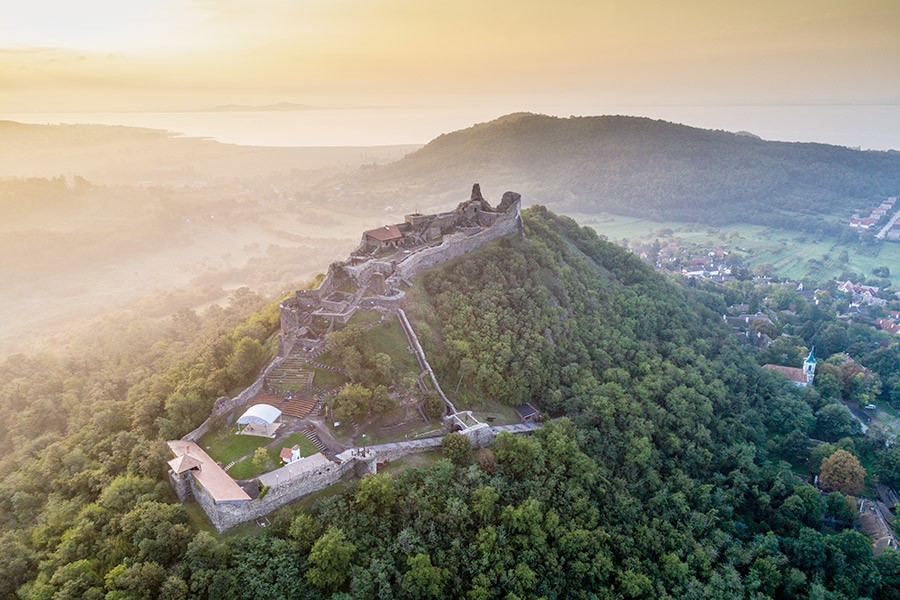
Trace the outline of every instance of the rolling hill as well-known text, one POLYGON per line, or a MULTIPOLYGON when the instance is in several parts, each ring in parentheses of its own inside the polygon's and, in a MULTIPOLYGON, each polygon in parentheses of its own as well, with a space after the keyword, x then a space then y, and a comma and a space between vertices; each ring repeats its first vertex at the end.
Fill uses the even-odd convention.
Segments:
POLYGON ((770 142, 752 135, 700 129, 646 118, 614 116, 560 118, 519 112, 441 136, 407 157, 384 167, 357 173, 344 189, 345 197, 374 206, 400 197, 447 200, 443 191, 459 189, 474 179, 489 188, 516 187, 532 202, 545 204, 557 210, 582 213, 613 212, 663 220, 697 221, 712 224, 744 222, 808 229, 827 227, 831 216, 845 217, 855 208, 866 206, 872 198, 900 193, 900 152, 862 151, 827 144, 770 142))

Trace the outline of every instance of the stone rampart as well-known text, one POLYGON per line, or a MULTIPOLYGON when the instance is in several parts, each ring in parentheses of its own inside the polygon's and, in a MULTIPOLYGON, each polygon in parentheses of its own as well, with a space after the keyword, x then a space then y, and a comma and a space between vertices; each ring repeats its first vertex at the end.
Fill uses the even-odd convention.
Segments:
POLYGON ((402 442, 383 444, 365 448, 374 453, 378 462, 389 462, 397 460, 405 456, 412 454, 429 451, 441 447, 443 436, 418 440, 414 440, 402 442))
POLYGON ((346 271, 352 274, 360 289, 365 288, 372 276, 376 273, 387 276, 393 271, 394 267, 392 263, 383 260, 371 259, 358 265, 345 267, 346 271))
POLYGON ((428 373, 435 389, 441 398, 446 404, 452 413, 457 412, 456 408, 443 391, 429 363, 422 347, 415 332, 410 323, 404 310, 400 307, 398 314, 402 328, 403 328, 411 344, 420 366, 428 373))
POLYGON ((406 294, 403 290, 398 290, 397 293, 391 296, 368 296, 363 298, 359 304, 360 308, 367 309, 374 309, 389 312, 394 312, 401 306, 406 294))
MULTIPOLYGON (((335 484, 349 474, 361 477, 373 472, 375 462, 391 462, 413 454, 434 450, 441 447, 443 436, 377 445, 365 448, 365 456, 353 457, 351 449, 339 456, 345 460, 307 474, 287 480, 282 484, 270 487, 264 497, 253 500, 230 503, 216 503, 208 492, 192 476, 184 478, 190 483, 191 493, 220 533, 241 523, 259 518, 286 504, 335 484)), ((504 430, 514 434, 528 434, 539 428, 538 423, 525 425, 500 426, 492 428, 482 424, 463 431, 474 447, 482 447, 491 445, 497 433, 504 430)), ((179 489, 177 478, 169 475, 180 498, 188 496, 183 489, 179 489)))
POLYGON ((397 263, 394 276, 409 280, 415 275, 422 271, 442 263, 464 255, 475 250, 493 239, 514 233, 518 230, 520 219, 520 205, 518 202, 506 212, 497 217, 492 226, 472 235, 467 235, 463 232, 447 235, 440 244, 419 250, 397 263))

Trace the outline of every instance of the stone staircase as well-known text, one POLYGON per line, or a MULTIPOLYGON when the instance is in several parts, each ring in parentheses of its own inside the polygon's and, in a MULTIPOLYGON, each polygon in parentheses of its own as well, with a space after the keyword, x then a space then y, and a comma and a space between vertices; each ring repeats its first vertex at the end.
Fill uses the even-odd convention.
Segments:
POLYGON ((319 451, 324 453, 327 449, 326 445, 322 442, 317 433, 314 425, 311 424, 302 432, 319 451))

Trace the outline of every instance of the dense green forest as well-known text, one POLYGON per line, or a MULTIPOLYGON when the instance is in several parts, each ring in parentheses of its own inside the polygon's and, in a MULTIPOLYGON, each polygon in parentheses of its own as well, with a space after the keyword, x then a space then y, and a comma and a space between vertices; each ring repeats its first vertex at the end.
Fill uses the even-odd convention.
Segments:
POLYGON ((753 136, 695 128, 646 118, 615 116, 561 118, 527 113, 518 113, 441 136, 400 161, 354 177, 343 191, 347 198, 360 203, 396 202, 398 197, 439 195, 444 190, 463 189, 475 179, 488 188, 512 187, 531 200, 562 212, 626 214, 655 219, 721 224, 743 222, 815 231, 830 231, 839 225, 824 217, 849 215, 853 209, 868 206, 874 198, 900 194, 900 153, 863 151, 825 144, 764 141, 753 136))
POLYGON ((220 536, 196 530, 165 484, 163 439, 187 432, 201 420, 217 396, 247 380, 263 361, 277 315, 272 305, 257 314, 261 299, 242 292, 229 307, 200 316, 186 311, 167 325, 112 324, 61 357, 15 356, 0 364, 0 435, 8 443, 0 467, 0 594, 32 598, 633 598, 900 598, 900 554, 890 549, 874 559, 869 539, 852 530, 853 511, 839 491, 823 496, 777 457, 783 441, 813 432, 813 413, 824 401, 813 387, 802 391, 762 369, 722 323, 723 295, 682 286, 570 220, 536 207, 525 212, 526 237, 507 237, 425 275, 416 284, 409 313, 441 377, 460 377, 462 399, 483 395, 510 403, 532 400, 556 419, 529 438, 501 435, 491 448, 474 451, 452 436, 435 465, 370 477, 303 510, 295 506, 278 511, 264 533, 220 536))

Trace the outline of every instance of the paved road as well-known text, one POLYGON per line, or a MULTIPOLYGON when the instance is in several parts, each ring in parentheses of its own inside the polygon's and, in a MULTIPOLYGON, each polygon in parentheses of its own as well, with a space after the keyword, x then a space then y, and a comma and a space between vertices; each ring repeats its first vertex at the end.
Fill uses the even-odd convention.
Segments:
POLYGON ((878 239, 883 239, 898 219, 900 219, 900 209, 898 209, 893 216, 883 228, 879 232, 875 237, 878 239))

